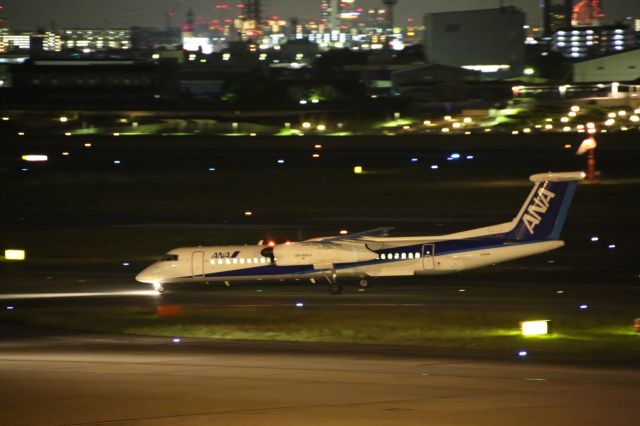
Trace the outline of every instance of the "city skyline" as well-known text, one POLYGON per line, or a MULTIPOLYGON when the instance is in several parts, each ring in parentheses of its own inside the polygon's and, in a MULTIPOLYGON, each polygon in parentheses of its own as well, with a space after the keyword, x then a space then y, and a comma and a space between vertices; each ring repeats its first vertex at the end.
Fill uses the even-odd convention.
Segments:
MULTIPOLYGON (((232 2, 221 0, 138 0, 134 2, 122 0, 113 0, 107 4, 99 0, 86 0, 81 3, 69 0, 50 0, 43 4, 41 0, 0 0, 4 7, 4 16, 8 21, 8 26, 13 29, 30 30, 40 27, 50 29, 54 24, 57 28, 66 27, 124 27, 139 26, 162 27, 167 24, 166 10, 174 10, 174 15, 169 23, 173 26, 178 26, 185 18, 188 10, 192 9, 196 15, 213 20, 216 12, 215 5, 226 4, 236 4, 238 0, 232 2)), ((411 18, 420 23, 424 13, 499 7, 500 4, 518 6, 527 14, 527 22, 539 26, 541 19, 539 0, 432 0, 427 4, 422 0, 400 0, 395 8, 395 25, 401 25, 411 18)), ((295 17, 301 19, 318 19, 320 15, 319 0, 263 0, 263 16, 269 17, 274 15, 284 19, 295 17)), ((609 21, 620 20, 627 16, 640 17, 640 3, 636 0, 618 0, 604 3, 604 10, 609 21)), ((356 0, 358 5, 364 8, 383 7, 382 1, 366 0, 356 0)))

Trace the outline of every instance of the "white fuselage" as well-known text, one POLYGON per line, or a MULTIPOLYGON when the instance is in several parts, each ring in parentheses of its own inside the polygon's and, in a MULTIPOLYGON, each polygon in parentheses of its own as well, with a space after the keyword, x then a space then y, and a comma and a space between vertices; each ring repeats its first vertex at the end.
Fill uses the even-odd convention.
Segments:
MULTIPOLYGON (((439 254, 437 246, 442 246, 445 241, 437 240, 428 241, 387 238, 376 238, 367 241, 376 246, 370 260, 354 261, 350 255, 345 263, 339 257, 330 262, 304 264, 283 266, 278 264, 278 258, 273 259, 262 255, 261 251, 269 246, 258 245, 195 247, 187 247, 171 250, 168 254, 178 258, 174 260, 157 261, 141 272, 135 279, 144 283, 162 284, 186 282, 197 282, 318 278, 331 274, 335 277, 380 277, 443 274, 481 267, 549 251, 564 246, 563 242, 558 240, 526 243, 481 246, 476 249, 449 249, 439 254)), ((450 246, 452 240, 446 241, 450 246)))

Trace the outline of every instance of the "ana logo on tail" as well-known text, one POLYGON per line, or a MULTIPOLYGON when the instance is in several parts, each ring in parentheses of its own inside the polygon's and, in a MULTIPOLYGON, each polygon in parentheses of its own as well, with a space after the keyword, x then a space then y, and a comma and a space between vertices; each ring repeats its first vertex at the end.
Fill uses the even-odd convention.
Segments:
POLYGON ((555 197, 554 193, 542 187, 538 190, 537 197, 535 197, 533 201, 528 207, 523 217, 523 221, 530 234, 533 235, 536 226, 540 223, 542 219, 541 215, 544 215, 547 211, 549 207, 551 199, 555 197))

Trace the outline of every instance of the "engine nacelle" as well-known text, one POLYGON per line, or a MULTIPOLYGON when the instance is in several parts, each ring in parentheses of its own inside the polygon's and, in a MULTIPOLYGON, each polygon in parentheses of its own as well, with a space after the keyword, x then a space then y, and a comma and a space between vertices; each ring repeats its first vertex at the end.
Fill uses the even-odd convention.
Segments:
POLYGON ((342 244, 332 244, 308 242, 292 243, 278 245, 273 248, 273 253, 276 265, 285 266, 331 264, 360 262, 377 259, 377 254, 369 250, 361 244, 356 245, 342 244))

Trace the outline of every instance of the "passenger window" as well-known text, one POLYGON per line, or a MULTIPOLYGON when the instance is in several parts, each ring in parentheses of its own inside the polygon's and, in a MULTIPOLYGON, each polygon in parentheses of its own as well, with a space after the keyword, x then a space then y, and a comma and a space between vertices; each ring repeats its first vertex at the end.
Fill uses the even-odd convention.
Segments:
POLYGON ((406 253, 403 252, 401 255, 401 259, 406 259, 407 257, 406 253))
POLYGON ((409 253, 408 256, 409 259, 413 259, 413 253, 409 253))
POLYGON ((260 258, 260 263, 265 263, 265 258, 260 258))
POLYGON ((257 263, 255 264, 259 263, 259 262, 258 258, 254 258, 254 263, 257 263))
POLYGON ((399 253, 395 253, 394 255, 394 259, 399 259, 399 253))
POLYGON ((380 258, 384 260, 386 259, 386 255, 384 253, 380 255, 380 258))
POLYGON ((229 261, 231 260, 227 258, 226 260, 225 258, 225 263, 228 264, 232 263, 229 261))
POLYGON ((239 260, 240 264, 244 264, 245 263, 245 259, 244 258, 240 258, 239 260))
POLYGON ((222 259, 218 259, 218 264, 221 264, 219 265, 223 264, 223 260, 222 259))
POLYGON ((234 263, 232 264, 237 264, 238 263, 238 259, 236 258, 234 258, 232 262, 234 263))
POLYGON ((419 252, 416 252, 415 254, 415 258, 417 259, 421 257, 419 252))

